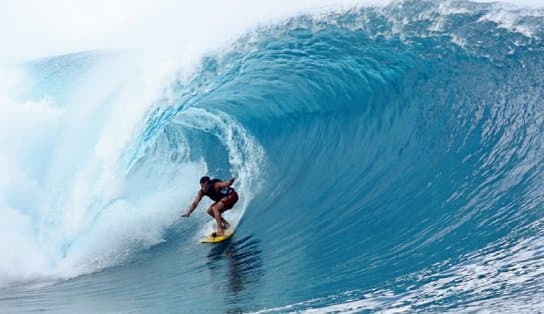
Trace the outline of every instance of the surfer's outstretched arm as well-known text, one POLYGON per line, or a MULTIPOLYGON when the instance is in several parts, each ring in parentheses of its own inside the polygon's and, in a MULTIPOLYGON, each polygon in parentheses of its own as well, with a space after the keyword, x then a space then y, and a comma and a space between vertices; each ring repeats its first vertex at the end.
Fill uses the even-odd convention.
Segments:
POLYGON ((197 194, 197 195, 192 203, 185 214, 182 215, 182 217, 189 217, 191 214, 196 208, 204 195, 201 190, 197 194))

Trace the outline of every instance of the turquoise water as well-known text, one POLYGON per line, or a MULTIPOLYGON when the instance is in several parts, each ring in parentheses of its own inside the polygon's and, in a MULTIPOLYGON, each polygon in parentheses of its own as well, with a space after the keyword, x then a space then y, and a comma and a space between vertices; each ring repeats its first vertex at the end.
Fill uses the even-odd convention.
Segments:
POLYGON ((16 111, 11 118, 41 130, 36 134, 24 131, 20 137, 26 148, 12 147, 5 156, 24 171, 24 178, 1 190, 5 238, 14 240, 5 246, 0 267, 0 311, 9 313, 46 311, 66 313, 123 312, 149 313, 172 312, 373 312, 387 309, 402 312, 543 312, 544 220, 544 140, 544 11, 492 4, 405 1, 378 8, 358 8, 313 16, 305 15, 255 29, 241 37, 225 49, 204 55, 196 66, 176 69, 175 75, 158 84, 159 95, 149 95, 126 54, 91 52, 39 60, 22 66, 28 81, 20 98, 29 100, 30 118, 16 111), (189 220, 180 217, 195 195, 202 174, 226 179, 235 175, 241 202, 225 217, 239 226, 231 241, 215 246, 198 244, 198 238, 214 228, 204 211, 209 202, 201 205, 189 220))

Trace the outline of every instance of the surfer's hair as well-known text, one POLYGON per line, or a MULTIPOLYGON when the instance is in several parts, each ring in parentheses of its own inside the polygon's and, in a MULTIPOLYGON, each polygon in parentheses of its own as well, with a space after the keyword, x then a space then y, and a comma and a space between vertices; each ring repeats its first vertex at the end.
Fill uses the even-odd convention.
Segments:
POLYGON ((202 178, 201 176, 200 183, 200 184, 205 183, 210 181, 210 178, 207 176, 203 176, 202 178))

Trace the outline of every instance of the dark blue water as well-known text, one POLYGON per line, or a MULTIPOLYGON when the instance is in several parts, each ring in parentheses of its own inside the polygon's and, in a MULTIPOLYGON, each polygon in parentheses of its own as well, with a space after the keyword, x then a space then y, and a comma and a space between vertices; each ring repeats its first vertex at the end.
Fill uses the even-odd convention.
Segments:
POLYGON ((64 169, 62 175, 53 170, 32 172, 48 193, 64 190, 69 197, 42 196, 33 211, 9 202, 32 219, 31 243, 47 243, 42 263, 27 272, 8 267, 7 284, 0 294, 0 312, 122 312, 151 313, 174 312, 372 312, 389 309, 401 312, 543 312, 544 220, 544 42, 544 12, 492 4, 403 1, 381 8, 359 8, 317 16, 296 16, 281 23, 260 28, 238 39, 228 50, 206 54, 188 76, 182 71, 162 87, 160 95, 145 105, 142 117, 115 154, 104 153, 101 146, 118 142, 106 140, 118 118, 123 122, 133 106, 120 100, 135 85, 112 80, 114 86, 87 106, 71 103, 82 82, 76 80, 104 61, 119 58, 110 54, 92 53, 45 59, 25 66, 34 78, 27 94, 35 98, 50 93, 69 119, 54 136, 62 138, 44 153, 49 169, 64 169), (234 236, 227 242, 213 246, 199 244, 197 238, 213 228, 203 203, 190 219, 179 218, 197 192, 199 176, 235 177, 241 201, 226 217, 239 225, 234 236), (92 191, 88 199, 72 189, 73 185, 92 191), (65 133, 76 132, 77 141, 65 133))

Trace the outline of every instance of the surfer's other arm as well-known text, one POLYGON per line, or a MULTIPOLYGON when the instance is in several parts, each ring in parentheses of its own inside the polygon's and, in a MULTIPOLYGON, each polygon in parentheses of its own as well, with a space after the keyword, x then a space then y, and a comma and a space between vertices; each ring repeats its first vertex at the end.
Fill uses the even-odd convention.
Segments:
POLYGON ((217 182, 215 185, 216 188, 218 189, 222 189, 222 188, 231 186, 234 183, 235 179, 234 177, 233 177, 228 180, 223 182, 217 182))
POLYGON ((185 214, 182 215, 182 217, 189 217, 191 214, 196 208, 204 195, 202 192, 203 191, 198 191, 197 195, 192 203, 185 214))

